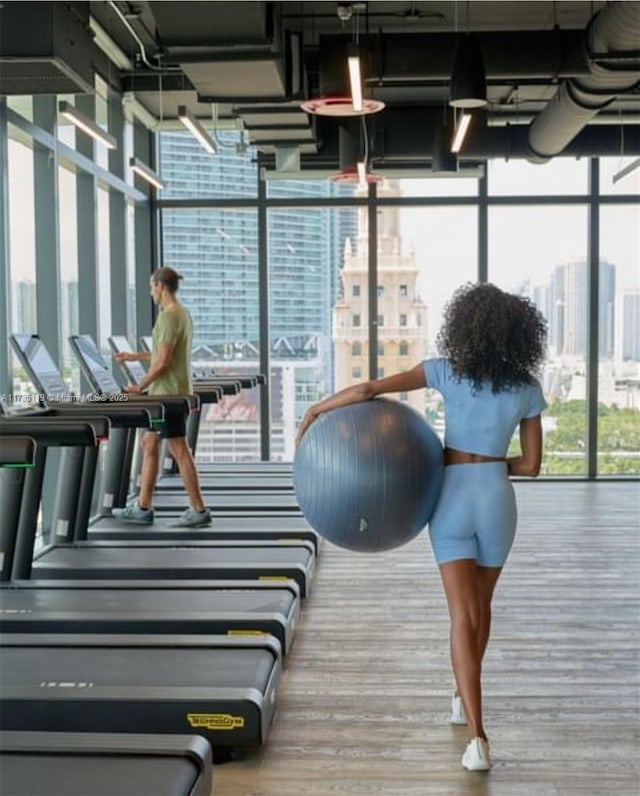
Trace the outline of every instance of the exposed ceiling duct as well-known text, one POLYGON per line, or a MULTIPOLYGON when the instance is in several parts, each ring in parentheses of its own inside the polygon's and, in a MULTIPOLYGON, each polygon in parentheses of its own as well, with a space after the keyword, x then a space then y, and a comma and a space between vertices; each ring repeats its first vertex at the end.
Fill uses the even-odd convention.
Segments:
POLYGON ((640 2, 615 2, 603 9, 593 18, 586 31, 584 44, 589 73, 581 78, 569 78, 562 83, 556 95, 530 125, 528 142, 531 159, 540 162, 560 154, 581 130, 608 104, 619 95, 631 89, 638 84, 640 72, 640 58, 638 54, 640 39, 640 2))
MULTIPOLYGON (((369 155, 368 160, 373 171, 407 170, 424 171, 433 163, 436 132, 443 122, 441 109, 413 107, 388 108, 368 124, 369 155)), ((476 119, 458 159, 466 165, 477 165, 489 159, 526 159, 528 152, 528 125, 520 124, 488 127, 476 119)), ((564 155, 572 157, 607 156, 640 156, 640 125, 594 125, 586 126, 565 148, 564 155)), ((301 169, 337 169, 340 164, 340 147, 339 126, 333 119, 317 119, 317 134, 320 144, 317 153, 310 155, 302 154, 301 169)))
POLYGON ((462 23, 452 0, 372 0, 366 4, 309 0, 302 2, 148 0, 91 2, 92 15, 134 66, 120 70, 123 88, 167 127, 177 123, 177 110, 183 105, 206 126, 221 124, 243 130, 250 145, 269 161, 297 147, 303 167, 338 168, 338 121, 304 113, 300 104, 312 97, 332 97, 344 91, 346 49, 356 41, 371 71, 363 71, 364 97, 386 104, 385 110, 368 118, 373 168, 395 167, 409 161, 425 165, 433 160, 434 131, 443 124, 457 43, 463 31, 476 37, 485 66, 488 105, 476 114, 460 159, 468 162, 497 157, 545 160, 556 155, 573 156, 586 154, 586 140, 596 147, 592 154, 640 155, 640 93, 633 88, 637 79, 640 0, 606 3, 602 0, 476 1, 462 23), (345 24, 347 5, 361 17, 356 32, 345 24))
POLYGON ((169 63, 178 64, 196 91, 199 101, 204 103, 221 102, 284 100, 301 91, 301 46, 300 37, 284 31, 280 20, 279 5, 272 3, 243 1, 241 11, 236 2, 224 1, 209 3, 181 0, 181 2, 150 2, 163 48, 163 58, 169 63))
POLYGON ((13 2, 0 4, 0 95, 85 93, 93 90, 93 74, 98 58, 89 26, 89 2, 64 3, 56 2, 13 2))

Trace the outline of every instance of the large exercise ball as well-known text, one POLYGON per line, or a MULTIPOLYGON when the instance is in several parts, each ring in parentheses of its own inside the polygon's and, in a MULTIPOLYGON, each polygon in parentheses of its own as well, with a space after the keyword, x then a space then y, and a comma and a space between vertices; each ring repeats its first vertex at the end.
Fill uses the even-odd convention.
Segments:
POLYGON ((443 451, 439 438, 423 416, 410 407, 393 400, 378 398, 323 413, 313 422, 302 437, 294 458, 293 477, 295 492, 300 507, 309 524, 324 538, 336 545, 353 551, 374 552, 392 549, 405 544, 418 535, 431 518, 438 500, 444 474, 443 451))

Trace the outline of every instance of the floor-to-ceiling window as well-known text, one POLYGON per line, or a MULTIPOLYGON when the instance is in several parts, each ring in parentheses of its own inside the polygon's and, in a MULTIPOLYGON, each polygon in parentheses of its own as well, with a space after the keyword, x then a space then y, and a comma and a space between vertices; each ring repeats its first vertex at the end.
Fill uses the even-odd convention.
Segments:
MULTIPOLYGON (((361 379, 405 369, 421 358, 437 354, 436 339, 446 301, 460 284, 486 278, 537 303, 549 325, 549 357, 541 377, 550 407, 544 417, 546 449, 543 467, 545 475, 587 475, 590 288, 596 255, 598 259, 600 341, 598 346, 600 415, 610 413, 623 425, 628 412, 619 413, 617 404, 605 411, 607 377, 628 405, 633 402, 635 365, 630 352, 622 356, 622 328, 633 328, 638 283, 620 275, 637 270, 638 256, 630 240, 622 245, 617 224, 625 226, 629 239, 637 230, 637 213, 624 192, 610 192, 622 203, 602 205, 598 254, 590 251, 589 160, 557 158, 542 166, 519 161, 491 161, 479 173, 442 179, 386 179, 377 185, 373 200, 354 188, 331 191, 327 180, 269 182, 263 199, 255 199, 250 188, 238 190, 238 182, 203 180, 200 170, 194 186, 183 173, 193 142, 179 138, 181 161, 171 163, 176 181, 166 195, 190 200, 184 213, 197 225, 195 190, 202 185, 204 203, 239 198, 257 209, 266 207, 265 241, 255 240, 256 247, 264 246, 268 276, 268 333, 271 417, 270 441, 272 458, 292 458, 294 429, 309 404, 331 391, 361 379), (375 208, 375 257, 369 233, 370 200, 375 208), (486 197, 480 196, 478 177, 484 173, 487 179, 486 197), (480 217, 484 213, 485 236, 480 234, 480 217), (373 306, 377 307, 375 325, 369 315, 373 306), (377 344, 369 346, 373 325, 377 344), (375 268, 375 288, 369 277, 375 268), (319 252, 324 266, 317 270, 319 252), (615 368, 616 358, 627 363, 615 368)), ((603 433, 615 421, 599 419, 601 474, 633 472, 633 455, 607 456, 604 449, 613 444, 603 433)), ((441 424, 437 395, 423 401, 431 419, 441 424)), ((224 303, 224 296, 212 295, 210 301, 224 303)), ((165 224, 175 210, 164 209, 165 224)), ((416 401, 415 396, 399 396, 401 400, 416 401)))
POLYGON ((528 205, 491 207, 489 211, 489 280, 503 289, 530 298, 545 316, 548 326, 548 354, 541 380, 549 406, 544 415, 545 445, 543 468, 545 474, 584 474, 586 470, 586 415, 588 272, 586 245, 587 211, 585 206, 528 205))
POLYGON ((600 273, 599 296, 598 421, 598 473, 603 475, 640 474, 640 204, 634 205, 604 205, 600 211, 600 249, 605 266, 600 273))
POLYGON ((59 201, 60 265, 61 276, 60 293, 61 304, 62 358, 62 368, 63 374, 72 391, 77 394, 81 391, 80 372, 76 358, 72 354, 68 339, 69 335, 79 334, 78 291, 78 239, 77 216, 77 191, 75 171, 59 165, 58 181, 59 201))
MULTIPOLYGON (((192 208, 164 210, 163 218, 163 262, 177 270, 183 277, 178 295, 193 318, 193 365, 196 370, 212 370, 219 374, 250 374, 259 371, 257 222, 255 210, 235 210, 192 208)), ((256 459, 260 457, 260 408, 258 387, 203 408, 197 452, 200 461, 256 459)), ((149 334, 150 330, 139 329, 139 334, 149 334)))
MULTIPOLYGON (((9 259, 8 278, 10 309, 8 326, 10 333, 31 334, 37 330, 36 293, 35 225, 34 185, 34 162, 31 141, 12 125, 8 125, 8 188, 10 199, 8 209, 8 247, 9 259)), ((13 386, 13 392, 36 392, 12 351, 11 355, 13 386)))
MULTIPOLYGON (((333 390, 365 377, 368 365, 368 351, 366 343, 367 259, 366 241, 358 240, 357 210, 353 208, 297 208, 270 209, 268 216, 269 324, 271 431, 272 458, 289 460, 293 458, 297 426, 309 406, 333 390), (350 356, 356 346, 356 356, 350 356)), ((333 191, 326 183, 315 181, 299 188, 315 198, 329 197, 333 191)))

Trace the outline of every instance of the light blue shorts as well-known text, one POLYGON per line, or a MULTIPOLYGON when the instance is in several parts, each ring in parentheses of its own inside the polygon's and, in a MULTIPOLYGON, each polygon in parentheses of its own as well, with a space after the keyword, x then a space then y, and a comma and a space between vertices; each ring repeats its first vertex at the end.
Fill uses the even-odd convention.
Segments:
POLYGON ((513 543, 517 521, 517 512, 514 489, 508 477, 506 462, 488 462, 482 463, 449 465, 444 467, 444 481, 438 504, 429 524, 429 534, 437 564, 463 559, 475 559, 479 565, 487 567, 500 567, 504 565, 513 543))

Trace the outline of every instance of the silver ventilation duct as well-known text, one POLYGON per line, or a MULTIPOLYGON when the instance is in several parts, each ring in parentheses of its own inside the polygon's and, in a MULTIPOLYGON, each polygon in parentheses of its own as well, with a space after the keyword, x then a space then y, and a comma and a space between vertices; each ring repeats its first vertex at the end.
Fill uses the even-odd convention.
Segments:
POLYGON ((590 74, 576 78, 568 78, 560 86, 555 96, 531 124, 528 137, 529 159, 535 162, 543 162, 561 153, 574 138, 604 107, 619 95, 632 89, 640 79, 640 60, 638 53, 640 38, 640 3, 635 0, 624 0, 610 4, 599 12, 591 21, 586 31, 585 44, 590 74))

